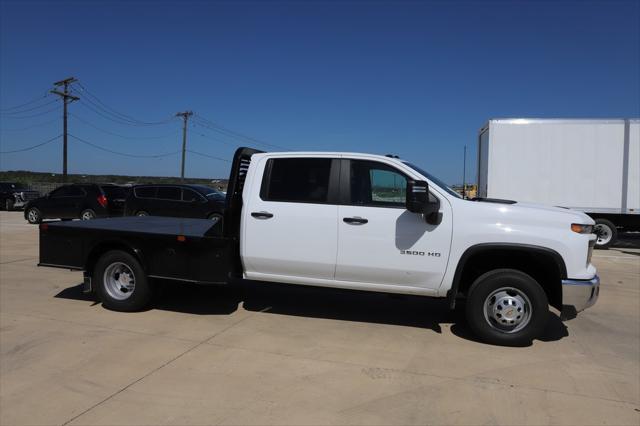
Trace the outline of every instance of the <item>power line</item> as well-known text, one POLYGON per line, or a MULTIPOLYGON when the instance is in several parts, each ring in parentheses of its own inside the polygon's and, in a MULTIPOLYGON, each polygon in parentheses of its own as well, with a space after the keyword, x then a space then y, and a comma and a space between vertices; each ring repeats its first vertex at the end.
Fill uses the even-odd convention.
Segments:
POLYGON ((7 112, 1 112, 0 114, 8 115, 19 114, 24 114, 22 113, 33 111, 41 108, 54 103, 58 101, 57 99, 52 99, 52 100, 46 103, 32 107, 32 108, 22 110, 7 112))
POLYGON ((5 111, 9 111, 14 109, 18 109, 24 106, 26 106, 36 102, 38 102, 51 95, 47 92, 42 96, 40 96, 29 101, 12 107, 4 108, 0 109, 0 111, 4 112, 5 111))
POLYGON ((5 132, 17 132, 31 129, 32 128, 39 127, 59 121, 58 120, 58 118, 54 118, 53 120, 50 120, 43 123, 36 124, 22 128, 14 129, 8 128, 10 129, 4 128, 0 128, 0 131, 5 132))
POLYGON ((126 114, 122 113, 107 105, 80 83, 76 82, 75 84, 80 87, 80 90, 88 96, 86 100, 97 108, 111 115, 120 120, 125 121, 133 125, 145 126, 148 125, 160 125, 165 124, 171 121, 174 118, 171 116, 161 121, 150 122, 139 120, 126 114))
MULTIPOLYGON (((233 142, 235 143, 230 142, 220 139, 214 137, 207 134, 201 133, 195 130, 192 130, 195 134, 196 135, 206 139, 213 140, 211 141, 217 142, 230 146, 235 147, 239 147, 238 143, 233 142)), ((199 126, 194 123, 192 127, 196 127, 199 126)), ((203 129, 208 129, 205 127, 200 125, 203 129)))
POLYGON ((61 137, 63 135, 59 135, 55 137, 43 142, 26 148, 14 150, 6 151, 0 151, 0 154, 8 154, 22 152, 29 151, 37 148, 52 142, 61 137))
POLYGON ((126 153, 112 150, 103 147, 92 143, 84 139, 78 137, 70 133, 69 136, 82 143, 90 146, 97 149, 114 154, 134 158, 157 158, 166 157, 180 153, 180 151, 176 151, 168 153, 147 155, 126 153))
MULTIPOLYGON (((107 111, 103 108, 99 109, 96 103, 86 102, 83 101, 90 101, 87 99, 83 99, 79 104, 93 112, 101 117, 121 125, 125 125, 137 127, 142 127, 146 125, 124 120, 112 114, 109 115, 102 111, 107 111)), ((169 122, 174 119, 172 118, 167 120, 166 123, 170 123, 169 122)))
POLYGON ((289 148, 266 142, 243 134, 227 128, 220 125, 197 114, 196 114, 199 124, 209 128, 213 130, 234 138, 242 140, 260 144, 280 149, 289 150, 289 148))
POLYGON ((106 134, 119 137, 125 139, 139 139, 143 140, 154 139, 159 139, 164 138, 170 136, 176 136, 177 132, 168 133, 164 135, 156 136, 127 136, 112 132, 101 128, 87 121, 79 116, 75 114, 69 113, 69 115, 73 117, 86 125, 87 125, 106 134))
POLYGON ((191 150, 187 150, 188 152, 205 157, 218 160, 221 161, 231 163, 231 161, 230 160, 214 156, 191 150))
POLYGON ((48 114, 49 113, 53 111, 58 111, 60 108, 60 106, 57 106, 53 108, 42 112, 37 114, 30 115, 24 116, 10 116, 4 118, 17 119, 24 119, 37 117, 48 114))

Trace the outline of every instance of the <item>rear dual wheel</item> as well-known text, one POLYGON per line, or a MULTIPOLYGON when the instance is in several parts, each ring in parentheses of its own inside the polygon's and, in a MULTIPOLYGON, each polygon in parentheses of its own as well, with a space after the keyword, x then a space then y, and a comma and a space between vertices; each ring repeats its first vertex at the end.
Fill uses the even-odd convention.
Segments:
POLYGON ((102 255, 96 264, 93 274, 96 292, 104 307, 117 311, 133 312, 144 309, 150 303, 152 292, 146 274, 139 261, 132 254, 119 250, 113 250, 102 255))
POLYGON ((617 229, 614 223, 606 219, 596 219, 595 221, 594 232, 597 236, 596 245, 595 247, 600 248, 607 248, 611 246, 617 239, 617 229))
POLYGON ((466 308, 466 315, 469 326, 480 339, 488 343, 509 346, 520 346, 530 344, 533 339, 540 336, 543 331, 549 315, 548 300, 544 289, 530 276, 522 272, 511 269, 498 269, 484 274, 477 278, 470 288, 466 308))

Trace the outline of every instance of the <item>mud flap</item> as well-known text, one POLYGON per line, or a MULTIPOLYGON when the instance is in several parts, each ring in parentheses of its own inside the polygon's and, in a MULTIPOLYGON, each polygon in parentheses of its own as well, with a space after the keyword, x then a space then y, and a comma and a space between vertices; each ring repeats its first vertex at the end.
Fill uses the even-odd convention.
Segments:
POLYGON ((86 272, 84 272, 83 275, 83 293, 87 294, 92 292, 92 279, 90 275, 86 272))

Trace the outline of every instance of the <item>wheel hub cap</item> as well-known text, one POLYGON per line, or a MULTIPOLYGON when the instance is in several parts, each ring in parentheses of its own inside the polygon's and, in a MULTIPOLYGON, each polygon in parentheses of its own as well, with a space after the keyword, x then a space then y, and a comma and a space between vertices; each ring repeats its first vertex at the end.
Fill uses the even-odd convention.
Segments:
POLYGON ((528 324, 531 314, 531 306, 528 299, 524 293, 514 288, 502 288, 495 291, 488 296, 485 303, 485 318, 492 327, 500 331, 507 333, 512 333, 523 328, 528 324))
POLYGON ((108 294, 115 299, 120 300, 125 300, 131 295, 135 288, 135 277, 131 269, 125 264, 121 262, 116 262, 106 267, 103 279, 108 294))
POLYGON ((606 244, 611 240, 612 233, 608 226, 606 226, 601 224, 597 224, 594 228, 594 232, 595 232, 598 238, 597 237, 597 242, 599 245, 606 244))

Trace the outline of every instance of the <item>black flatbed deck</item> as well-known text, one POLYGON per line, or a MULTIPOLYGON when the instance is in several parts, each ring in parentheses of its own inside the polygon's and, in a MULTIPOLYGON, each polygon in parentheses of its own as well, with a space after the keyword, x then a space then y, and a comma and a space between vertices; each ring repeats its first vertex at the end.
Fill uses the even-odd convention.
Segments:
POLYGON ((40 225, 40 266, 46 266, 85 271, 91 274, 96 261, 102 255, 111 250, 123 250, 138 258, 148 276, 154 278, 162 278, 200 283, 226 283, 230 274, 237 266, 238 249, 236 239, 223 236, 223 225, 217 220, 146 216, 98 219, 86 221, 48 222, 40 225))

